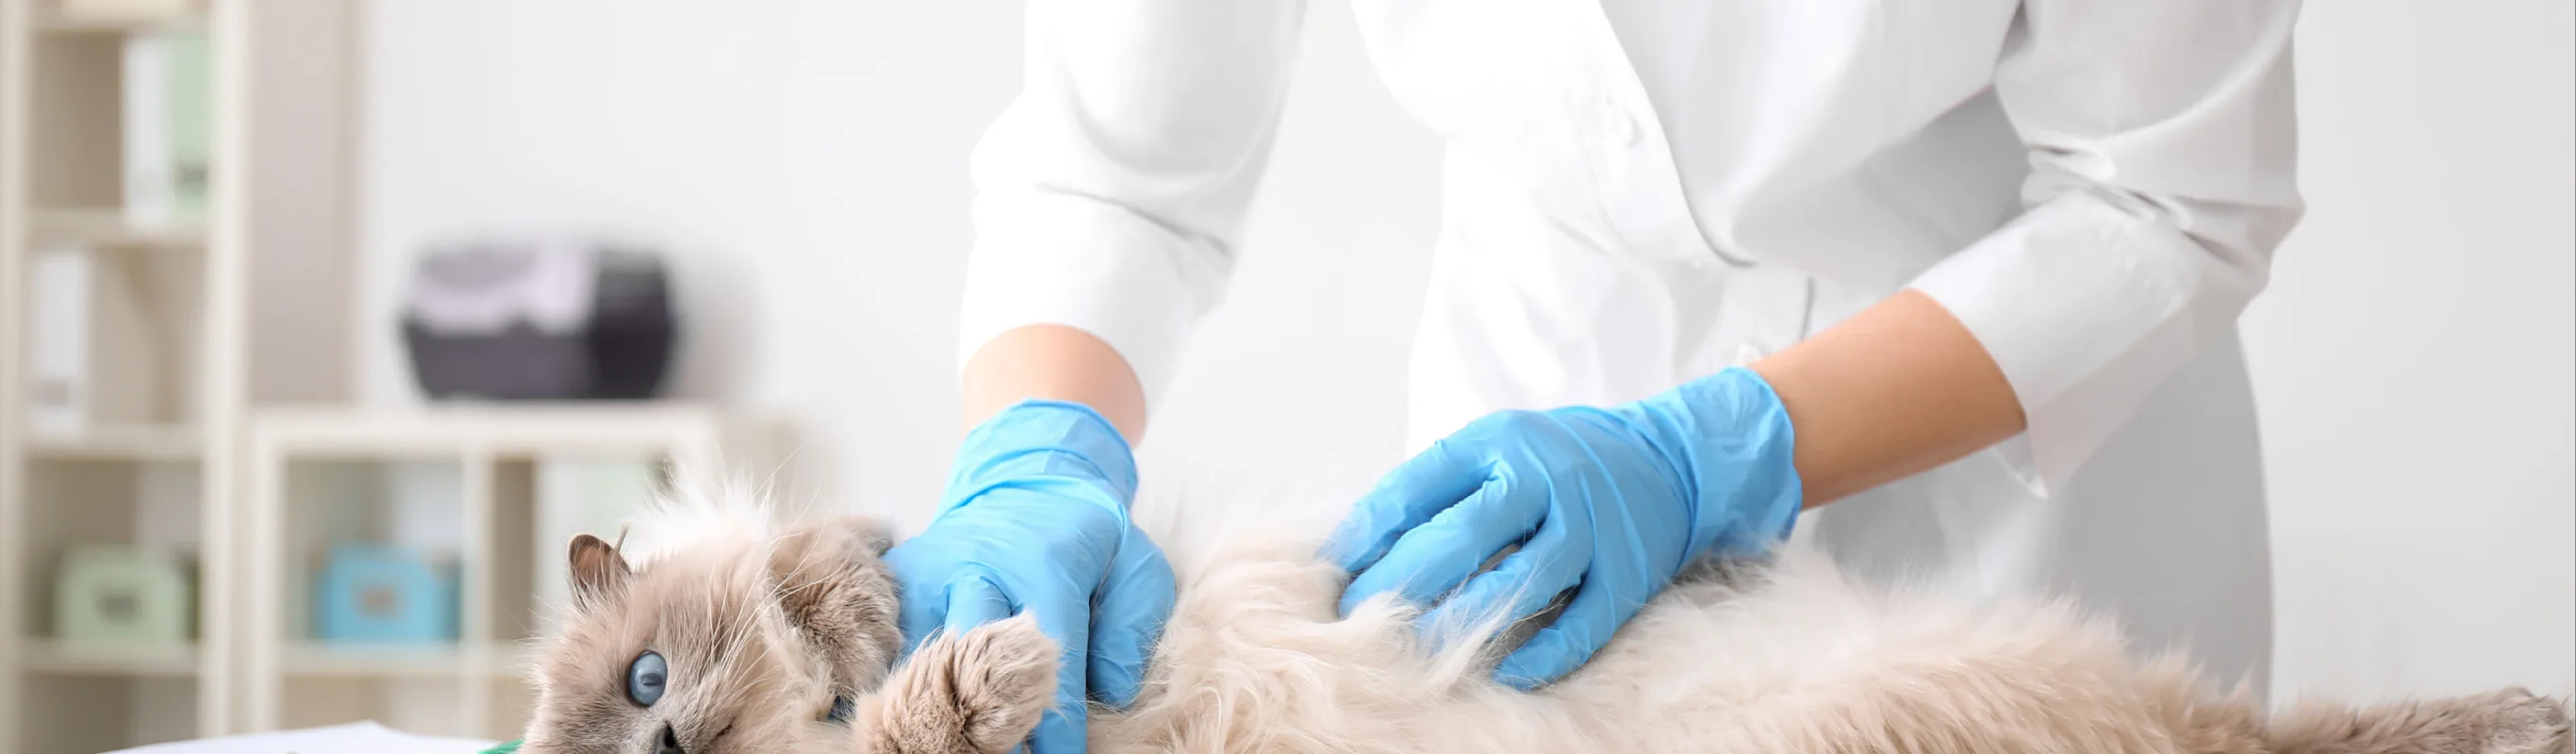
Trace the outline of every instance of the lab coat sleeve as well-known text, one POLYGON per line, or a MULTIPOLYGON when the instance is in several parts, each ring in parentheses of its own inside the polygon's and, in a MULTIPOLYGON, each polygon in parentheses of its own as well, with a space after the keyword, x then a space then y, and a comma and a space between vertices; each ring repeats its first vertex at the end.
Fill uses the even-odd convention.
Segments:
POLYGON ((1941 303, 1971 331, 2001 368, 2025 411, 2028 432, 2008 445, 2029 482, 2043 491, 2057 488, 2169 378, 2214 343, 2224 342, 2252 296, 2265 286, 2272 252, 2304 212, 2296 181, 2291 39, 2299 4, 2293 0, 2158 0, 2150 2, 2027 0, 1999 61, 1994 89, 2027 149, 2032 171, 2023 188, 2024 213, 1931 269, 1910 285, 1941 303))
POLYGON ((1240 240, 1243 219, 1270 150, 1303 18, 1303 3, 1296 0, 1034 0, 1026 4, 1023 89, 985 133, 972 155, 974 245, 968 259, 960 329, 959 368, 990 338, 1021 326, 1050 323, 1084 330, 1112 346, 1137 374, 1150 406, 1170 378, 1189 329, 1220 298, 1240 240))

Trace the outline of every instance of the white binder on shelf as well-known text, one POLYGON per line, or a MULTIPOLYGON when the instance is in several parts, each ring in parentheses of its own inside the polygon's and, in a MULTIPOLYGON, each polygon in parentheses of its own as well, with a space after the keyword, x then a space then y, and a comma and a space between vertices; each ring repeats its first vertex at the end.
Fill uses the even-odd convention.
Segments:
POLYGON ((124 199, 126 222, 140 228, 156 228, 202 221, 208 184, 210 143, 208 42, 202 31, 177 28, 135 33, 125 37, 122 62, 124 199))
POLYGON ((168 45, 160 35, 146 33, 129 35, 124 41, 122 66, 123 86, 123 201, 128 223, 142 228, 168 225, 176 216, 176 189, 175 162, 167 135, 170 116, 168 106, 168 45))
POLYGON ((30 370, 26 400, 30 430, 39 435, 73 436, 103 425, 140 425, 160 415, 156 385, 162 374, 151 318, 127 278, 117 274, 107 256, 80 246, 57 246, 35 252, 27 266, 30 295, 30 370))

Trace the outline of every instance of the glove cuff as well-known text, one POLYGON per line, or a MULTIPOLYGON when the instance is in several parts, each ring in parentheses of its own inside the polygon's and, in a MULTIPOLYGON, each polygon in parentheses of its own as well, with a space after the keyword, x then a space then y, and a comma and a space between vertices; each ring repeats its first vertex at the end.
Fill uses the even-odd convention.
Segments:
POLYGON ((1682 473, 1693 506, 1690 554, 1731 556, 1755 554, 1790 536, 1803 505, 1803 486, 1794 464, 1795 432, 1783 405, 1767 381, 1751 369, 1732 367, 1639 402, 1658 429, 1667 454, 1682 473))
POLYGON ((970 431, 959 446, 940 511, 941 515, 969 503, 984 492, 998 486, 1040 484, 1051 486, 1067 485, 1124 516, 1127 505, 1133 500, 1139 479, 1132 449, 1109 420, 1083 403, 1028 398, 1006 408, 970 431))

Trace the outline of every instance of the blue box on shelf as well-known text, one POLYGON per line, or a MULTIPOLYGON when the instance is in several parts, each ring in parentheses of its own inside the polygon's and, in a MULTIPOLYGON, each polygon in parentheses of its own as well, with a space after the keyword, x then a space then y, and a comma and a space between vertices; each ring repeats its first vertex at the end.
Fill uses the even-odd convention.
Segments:
POLYGON ((449 642, 457 640, 459 604, 457 573, 453 563, 440 562, 400 548, 374 545, 344 544, 330 547, 315 586, 316 638, 330 642, 377 643, 449 642))

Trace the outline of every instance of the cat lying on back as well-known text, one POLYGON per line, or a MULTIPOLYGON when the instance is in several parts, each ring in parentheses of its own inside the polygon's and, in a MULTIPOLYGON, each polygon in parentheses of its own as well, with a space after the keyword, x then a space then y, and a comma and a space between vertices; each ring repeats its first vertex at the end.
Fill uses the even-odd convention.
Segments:
MULTIPOLYGON (((1183 537, 1152 531, 1170 549, 1180 580, 1178 604, 1134 709, 1091 715, 1095 752, 1847 752, 2536 753, 2569 751, 2567 707, 2519 689, 2358 709, 2318 703, 2268 717, 2246 693, 2220 694, 2182 660, 2133 661, 2113 627, 2047 601, 1975 608, 1939 597, 1880 591, 1843 578, 1821 554, 1791 548, 1764 562, 1709 563, 1675 582, 1577 674, 1536 692, 1515 692, 1490 681, 1490 660, 1508 638, 1431 650, 1416 637, 1412 608, 1384 598, 1337 621, 1336 606, 1345 575, 1312 555, 1329 526, 1283 527, 1268 521, 1239 523, 1219 537, 1183 537)), ((570 546, 573 593, 565 629, 545 646, 526 754, 979 754, 1008 751, 1025 739, 1053 698, 1058 648, 1025 616, 927 642, 897 668, 896 587, 879 558, 890 542, 882 528, 862 518, 820 520, 782 529, 759 501, 707 496, 668 502, 637 527, 662 536, 634 552, 584 534, 570 546)))

